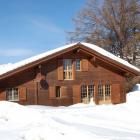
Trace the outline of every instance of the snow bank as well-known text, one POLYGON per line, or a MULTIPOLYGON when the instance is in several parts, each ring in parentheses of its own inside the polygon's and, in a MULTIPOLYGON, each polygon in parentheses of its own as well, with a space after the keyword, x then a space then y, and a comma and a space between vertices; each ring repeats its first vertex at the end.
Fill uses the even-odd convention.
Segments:
POLYGON ((41 117, 39 113, 32 109, 30 109, 25 106, 20 105, 16 103, 5 101, 0 101, 0 119, 1 119, 5 121, 9 121, 19 123, 30 123, 31 119, 32 121, 36 121, 40 119, 41 117))
POLYGON ((128 109, 131 109, 131 111, 136 112, 138 114, 139 113, 140 115, 140 108, 139 110, 140 102, 140 84, 139 84, 135 85, 135 87, 133 89, 133 91, 127 94, 127 99, 126 106, 130 108, 128 109))
POLYGON ((133 91, 135 91, 139 92, 140 90, 140 84, 136 84, 133 88, 133 91))
POLYGON ((136 103, 140 104, 140 84, 138 84, 134 86, 133 91, 127 94, 127 103, 136 103))

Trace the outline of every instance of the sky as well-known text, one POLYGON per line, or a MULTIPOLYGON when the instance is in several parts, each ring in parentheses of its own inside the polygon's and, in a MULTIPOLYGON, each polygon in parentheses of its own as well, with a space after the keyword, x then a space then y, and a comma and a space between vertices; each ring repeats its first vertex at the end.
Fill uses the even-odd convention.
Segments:
POLYGON ((74 25, 72 21, 72 20, 83 6, 84 6, 86 0, 0 0, 0 64, 10 63, 14 63, 16 62, 30 57, 41 53, 46 51, 52 49, 59 47, 68 43, 66 31, 71 31, 74 29, 74 25))

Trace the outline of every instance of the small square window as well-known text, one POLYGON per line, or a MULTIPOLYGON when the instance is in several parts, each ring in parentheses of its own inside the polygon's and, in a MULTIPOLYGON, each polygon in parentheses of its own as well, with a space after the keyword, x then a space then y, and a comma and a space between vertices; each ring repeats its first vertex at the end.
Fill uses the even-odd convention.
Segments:
POLYGON ((76 71, 80 71, 81 69, 81 63, 80 59, 76 59, 76 71))

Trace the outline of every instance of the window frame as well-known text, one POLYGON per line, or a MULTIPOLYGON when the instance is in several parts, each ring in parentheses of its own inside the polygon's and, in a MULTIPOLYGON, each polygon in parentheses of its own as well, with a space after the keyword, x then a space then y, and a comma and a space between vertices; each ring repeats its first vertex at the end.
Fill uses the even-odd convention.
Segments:
POLYGON ((19 99, 20 97, 19 97, 19 89, 18 88, 8 88, 6 89, 6 99, 7 101, 19 101, 19 99), (14 95, 17 94, 17 95, 14 95), (11 97, 8 97, 11 96, 11 97), (14 98, 17 97, 17 98, 14 98), (16 91, 16 92, 15 92, 16 91), (10 95, 11 94, 11 95, 10 95))
POLYGON ((61 86, 56 86, 55 89, 55 97, 57 98, 61 98, 61 86), (59 94, 58 92, 59 90, 59 94), (60 96, 57 96, 58 95, 60 96))
POLYGON ((105 84, 105 98, 110 99, 111 99, 111 85, 109 84, 105 84))
POLYGON ((111 85, 109 84, 99 84, 98 87, 98 99, 101 100, 106 101, 111 99, 111 85))
POLYGON ((84 98, 88 97, 87 96, 87 86, 88 85, 85 84, 81 85, 81 99, 84 98))
POLYGON ((94 98, 95 91, 95 87, 94 84, 88 84, 90 85, 84 84, 82 85, 81 86, 81 98, 94 98))
POLYGON ((95 97, 94 96, 95 88, 94 84, 89 84, 88 87, 88 96, 91 98, 95 97))
POLYGON ((98 97, 100 100, 104 100, 104 85, 103 84, 99 84, 98 87, 98 97))
POLYGON ((81 71, 81 60, 80 59, 76 59, 75 62, 75 67, 76 71, 81 71), (80 63, 77 63, 78 62, 80 63), (77 64, 78 64, 78 65, 77 66, 77 64), (77 68, 78 68, 78 69, 77 70, 77 68))
POLYGON ((63 59, 63 69, 64 77, 63 75, 64 79, 65 80, 73 80, 73 63, 72 59, 63 59), (69 64, 69 62, 70 62, 70 63, 69 64), (69 65, 70 64, 72 65, 69 65))

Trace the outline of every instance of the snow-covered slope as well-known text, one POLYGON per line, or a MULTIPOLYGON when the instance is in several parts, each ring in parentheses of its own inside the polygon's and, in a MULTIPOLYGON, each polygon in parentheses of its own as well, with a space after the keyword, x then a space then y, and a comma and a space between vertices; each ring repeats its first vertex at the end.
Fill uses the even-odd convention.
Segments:
MULTIPOLYGON (((72 44, 66 45, 46 52, 32 57, 18 62, 16 63, 12 63, 14 64, 0 66, 0 75, 1 75, 8 72, 12 70, 14 70, 18 68, 31 63, 41 59, 48 56, 53 54, 55 53, 71 47, 77 44, 78 43, 74 43, 72 44)), ((132 65, 126 61, 122 59, 117 57, 109 52, 108 52, 105 50, 95 45, 88 43, 81 42, 81 44, 105 56, 122 64, 123 64, 123 65, 135 70, 136 71, 140 72, 140 69, 139 69, 136 67, 132 65)))
POLYGON ((92 104, 87 105, 83 104, 78 104, 67 107, 59 107, 37 106, 24 106, 9 102, 3 101, 0 102, 0 139, 3 140, 62 140, 70 140, 75 139, 86 140, 84 139, 93 140, 140 140, 140 108, 139 110, 140 104, 140 84, 137 84, 132 92, 127 95, 127 103, 116 105, 99 105, 99 106, 92 104))

